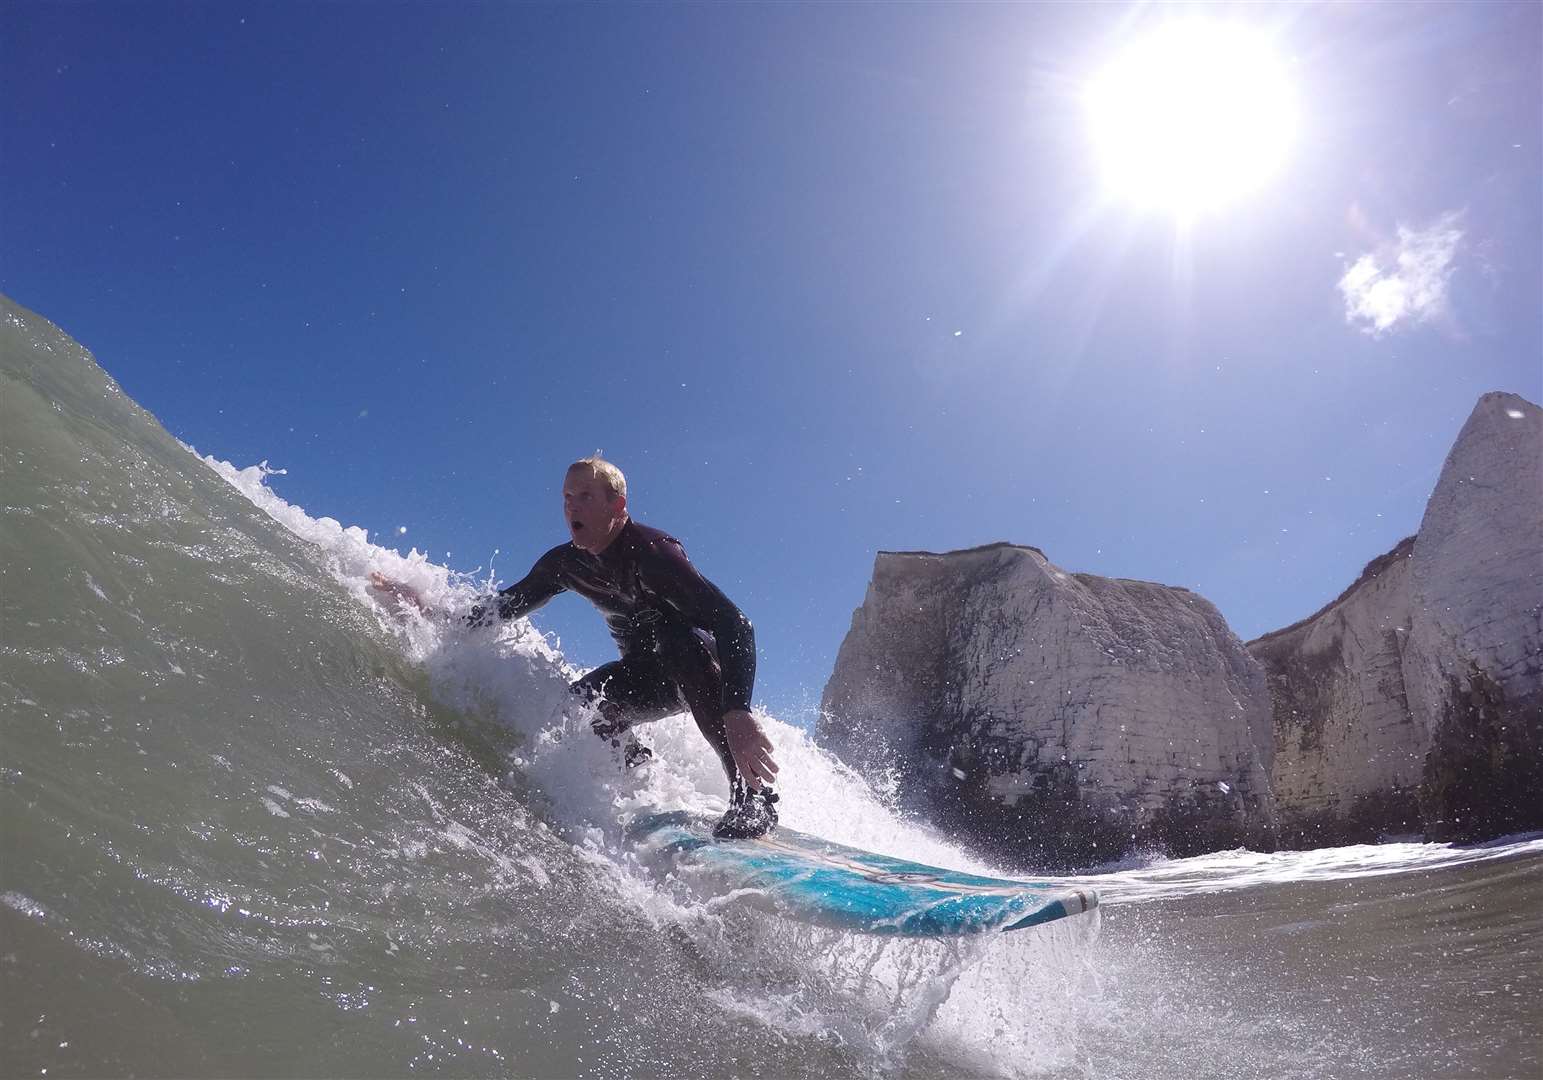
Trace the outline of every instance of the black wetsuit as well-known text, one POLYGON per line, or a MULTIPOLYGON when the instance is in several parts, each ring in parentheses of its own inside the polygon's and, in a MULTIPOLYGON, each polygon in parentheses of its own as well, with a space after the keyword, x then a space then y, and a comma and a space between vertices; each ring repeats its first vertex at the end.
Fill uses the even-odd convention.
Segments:
MULTIPOLYGON (((603 614, 622 658, 599 667, 573 684, 572 689, 597 705, 615 732, 689 708, 700 730, 719 756, 733 788, 741 780, 728 746, 723 716, 726 710, 749 708, 756 664, 753 626, 740 610, 690 563, 680 542, 662 531, 628 520, 611 544, 595 556, 570 543, 553 548, 540 558, 525 578, 498 593, 495 612, 504 621, 524 616, 563 591, 573 591, 591 601, 603 614), (712 636, 710 644, 699 631, 712 636)), ((471 622, 482 622, 488 614, 481 607, 472 609, 471 622)))

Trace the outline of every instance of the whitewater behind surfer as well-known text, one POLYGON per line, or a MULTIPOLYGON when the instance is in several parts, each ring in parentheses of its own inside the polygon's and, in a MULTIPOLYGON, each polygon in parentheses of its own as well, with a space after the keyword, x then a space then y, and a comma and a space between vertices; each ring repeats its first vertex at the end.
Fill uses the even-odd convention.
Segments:
MULTIPOLYGON (((681 544, 670 535, 632 520, 628 514, 626 480, 620 469, 597 454, 573 463, 566 472, 562 492, 564 517, 571 539, 540 557, 525 578, 473 607, 464 618, 472 626, 522 617, 568 589, 590 600, 602 613, 622 655, 572 683, 572 691, 595 709, 594 733, 621 749, 628 768, 647 762, 653 755, 631 729, 636 725, 688 710, 721 762, 729 782, 729 808, 713 831, 722 839, 762 836, 777 823, 773 745, 749 710, 756 665, 754 630, 743 613, 690 563, 681 544)), ((372 572, 371 585, 430 614, 428 606, 413 588, 372 572)))

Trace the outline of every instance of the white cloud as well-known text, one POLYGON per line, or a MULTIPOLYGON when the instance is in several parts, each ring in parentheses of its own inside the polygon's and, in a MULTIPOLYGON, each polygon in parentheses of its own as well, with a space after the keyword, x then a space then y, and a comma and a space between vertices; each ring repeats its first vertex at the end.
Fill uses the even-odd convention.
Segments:
POLYGON ((1376 337, 1401 325, 1425 323, 1447 311, 1447 286, 1454 257, 1465 235, 1461 226, 1463 211, 1449 211, 1422 231, 1398 225, 1396 242, 1384 250, 1360 256, 1337 283, 1345 299, 1347 321, 1376 337))

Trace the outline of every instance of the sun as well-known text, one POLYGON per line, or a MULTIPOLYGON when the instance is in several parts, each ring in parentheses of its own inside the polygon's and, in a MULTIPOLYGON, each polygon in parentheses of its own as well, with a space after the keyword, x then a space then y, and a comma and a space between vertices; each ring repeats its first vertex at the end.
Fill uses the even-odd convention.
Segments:
POLYGON ((1186 218, 1221 208, 1258 189, 1282 165, 1295 134, 1296 112, 1290 83, 1267 38, 1237 26, 1179 21, 1152 33, 1111 61, 1089 85, 1086 98, 1092 138, 1106 184, 1113 194, 1142 206, 1163 208, 1186 218))

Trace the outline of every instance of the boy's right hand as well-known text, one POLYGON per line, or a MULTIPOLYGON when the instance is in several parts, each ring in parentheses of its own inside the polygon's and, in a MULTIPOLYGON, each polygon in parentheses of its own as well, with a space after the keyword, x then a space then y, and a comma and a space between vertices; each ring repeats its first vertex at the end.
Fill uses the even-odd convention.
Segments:
POLYGON ((399 600, 409 602, 421 612, 428 614, 428 609, 417 591, 405 584, 391 579, 376 571, 370 571, 369 578, 371 587, 380 592, 386 593, 399 600))

